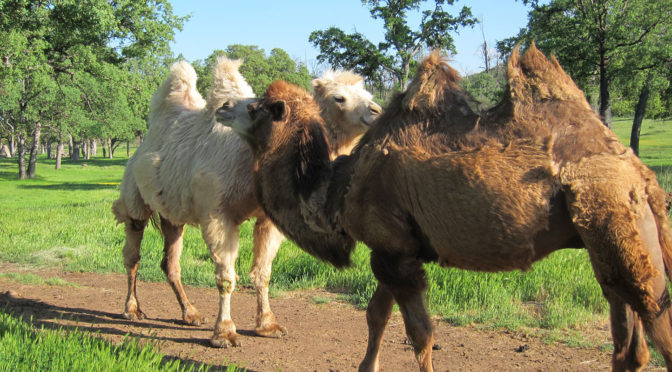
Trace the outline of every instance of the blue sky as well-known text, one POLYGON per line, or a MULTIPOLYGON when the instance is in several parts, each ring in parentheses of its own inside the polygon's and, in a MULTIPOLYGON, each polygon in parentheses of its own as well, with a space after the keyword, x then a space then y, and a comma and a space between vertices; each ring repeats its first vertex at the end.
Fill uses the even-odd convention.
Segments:
MULTIPOLYGON (((290 1, 270 0, 171 0, 174 13, 181 16, 191 14, 190 20, 186 22, 182 32, 178 31, 171 46, 176 55, 180 53, 189 61, 206 58, 214 49, 223 49, 232 44, 257 45, 268 53, 274 48, 282 48, 294 59, 304 62, 312 70, 319 52, 307 41, 311 32, 337 26, 347 33, 358 31, 375 43, 383 40, 383 25, 381 20, 371 18, 368 8, 359 0, 294 0, 290 1)), ((451 8, 454 15, 464 6, 470 6, 474 16, 484 20, 484 32, 489 45, 494 47, 495 41, 516 35, 527 22, 527 9, 520 0, 458 0, 451 8)), ((464 75, 483 70, 479 47, 483 41, 481 27, 477 25, 473 28, 464 28, 457 34, 453 34, 457 51, 450 64, 464 75)), ((419 24, 420 15, 415 15, 409 23, 413 29, 419 24)))

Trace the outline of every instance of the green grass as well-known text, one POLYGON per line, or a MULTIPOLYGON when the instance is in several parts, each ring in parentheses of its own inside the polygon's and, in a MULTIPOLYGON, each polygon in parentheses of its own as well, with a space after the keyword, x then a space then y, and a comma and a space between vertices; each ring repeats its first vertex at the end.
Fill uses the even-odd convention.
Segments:
MULTIPOLYGON (((53 170, 53 161, 40 158, 37 171, 38 179, 18 181, 15 160, 0 159, 0 239, 0 260, 31 265, 59 266, 70 271, 105 272, 125 273, 121 252, 124 241, 124 228, 115 224, 110 207, 119 194, 119 186, 126 158, 88 160, 87 167, 65 161, 61 170, 53 170)), ((440 268, 433 264, 427 264, 428 278, 427 304, 431 312, 454 324, 480 324, 486 327, 539 327, 550 330, 573 330, 596 321, 603 321, 607 315, 607 304, 595 279, 586 252, 582 250, 563 250, 536 264, 528 272, 482 273, 440 268)), ((360 243, 353 255, 353 267, 340 271, 315 260, 290 243, 285 241, 274 262, 271 283, 272 293, 307 288, 326 287, 359 306, 365 307, 377 285, 369 267, 369 250, 360 243)), ((645 121, 642 129, 640 150, 642 159, 657 172, 660 184, 672 191, 672 121, 645 121)), ((183 281, 190 285, 214 287, 214 267, 197 228, 188 226, 185 230, 183 255, 181 260, 183 281)), ((139 276, 142 281, 165 281, 164 276, 159 266, 162 255, 162 240, 154 228, 148 228, 143 243, 139 276)), ((250 284, 248 275, 252 262, 252 222, 241 225, 240 256, 235 268, 240 277, 240 284, 250 284)), ((615 131, 627 145, 631 121, 616 119, 614 125, 615 131)), ((124 308, 120 302, 118 312, 124 308)))
MULTIPOLYGON (((62 328, 54 330, 37 327, 0 309, 0 371, 25 372, 39 371, 70 372, 106 371, 110 372, 141 371, 211 371, 211 366, 200 364, 196 365, 173 358, 167 358, 156 352, 152 344, 140 346, 137 339, 126 339, 122 343, 115 345, 87 332, 79 332, 62 328)), ((216 369, 231 372, 241 371, 234 366, 225 369, 221 367, 216 369)))

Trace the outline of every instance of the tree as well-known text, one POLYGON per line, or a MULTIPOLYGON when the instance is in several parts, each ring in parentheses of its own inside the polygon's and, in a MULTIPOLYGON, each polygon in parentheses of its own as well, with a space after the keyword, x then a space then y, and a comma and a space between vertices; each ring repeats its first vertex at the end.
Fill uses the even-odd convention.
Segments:
MULTIPOLYGON (((10 90, 18 100, 18 105, 0 101, 2 114, 12 121, 19 138, 18 147, 25 146, 28 132, 33 140, 31 145, 35 150, 39 144, 39 132, 46 117, 53 123, 59 118, 49 110, 63 111, 49 101, 54 101, 56 91, 67 92, 71 96, 67 107, 73 109, 80 104, 90 120, 100 115, 86 106, 89 94, 102 87, 119 87, 111 84, 116 72, 131 61, 143 59, 169 51, 168 41, 172 40, 174 29, 180 28, 184 19, 173 15, 171 5, 165 0, 150 0, 146 1, 122 0, 115 1, 95 0, 80 2, 73 0, 47 0, 41 1, 8 0, 0 2, 0 55, 4 63, 0 74, 3 90, 10 90), (80 90, 78 103, 76 90, 80 90)), ((82 133, 86 122, 79 122, 60 127, 82 133)), ((22 157, 26 152, 19 152, 19 176, 25 177, 25 162, 22 157)), ((123 116, 127 110, 123 110, 117 114, 123 116)), ((38 152, 31 150, 31 156, 38 152)))
POLYGON ((454 0, 436 0, 434 9, 422 11, 421 22, 417 30, 412 30, 407 21, 408 11, 419 11, 422 0, 362 0, 363 4, 367 5, 373 18, 384 20, 385 40, 376 46, 360 33, 347 34, 341 30, 334 27, 324 30, 312 32, 308 40, 321 50, 317 59, 337 67, 352 69, 375 81, 381 81, 383 70, 392 74, 400 87, 405 86, 417 55, 424 48, 441 48, 447 51, 455 52, 454 42, 449 32, 457 31, 460 27, 471 26, 476 22, 469 7, 464 7, 455 18, 443 9, 443 5, 453 5, 454 0))
POLYGON ((637 0, 596 0, 592 1, 574 0, 552 0, 548 4, 540 5, 538 0, 522 0, 533 7, 528 20, 527 29, 522 31, 517 37, 499 43, 500 52, 509 52, 513 42, 535 40, 539 48, 548 53, 552 52, 563 66, 583 88, 596 76, 599 86, 599 112, 606 126, 611 127, 611 109, 610 86, 618 77, 630 74, 634 71, 642 71, 652 68, 656 62, 645 57, 653 52, 644 47, 654 45, 650 42, 669 32, 672 26, 672 0, 653 1, 637 0))
POLYGON ((242 59, 244 63, 239 70, 257 96, 261 96, 274 80, 282 79, 310 90, 311 76, 306 66, 295 62, 285 51, 275 47, 267 58, 264 50, 256 46, 235 44, 229 46, 224 50, 216 50, 203 61, 194 61, 194 66, 199 78, 196 84, 201 95, 206 96, 212 84, 212 76, 211 71, 219 56, 225 56, 235 59, 242 59))

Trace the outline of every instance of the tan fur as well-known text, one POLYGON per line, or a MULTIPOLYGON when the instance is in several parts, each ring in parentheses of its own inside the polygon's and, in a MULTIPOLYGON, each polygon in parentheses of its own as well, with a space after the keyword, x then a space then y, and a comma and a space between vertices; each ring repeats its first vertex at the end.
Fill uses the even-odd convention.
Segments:
POLYGON ((325 121, 329 140, 333 157, 340 155, 349 154, 356 144, 360 135, 366 131, 373 121, 383 110, 374 102, 370 93, 365 89, 362 77, 350 71, 338 71, 328 70, 320 77, 312 81, 314 97, 321 109, 322 116, 325 121), (344 102, 336 102, 340 98, 344 102))
POLYGON ((548 59, 532 45, 522 58, 516 48, 508 64, 509 84, 504 100, 488 112, 477 114, 470 109, 468 95, 456 84, 459 78, 437 51, 422 62, 407 91, 398 95, 364 136, 352 154, 329 164, 322 124, 302 91, 280 84, 268 90, 259 109, 252 112, 255 119, 244 136, 254 147, 256 188, 261 203, 270 218, 305 251, 339 266, 344 263, 356 239, 371 248, 371 265, 379 284, 367 312, 370 339, 360 371, 376 371, 383 330, 395 300, 398 304, 421 371, 431 371, 432 326, 424 307, 422 293, 427 285, 422 262, 437 261, 444 266, 483 271, 527 269, 532 263, 561 248, 587 248, 597 279, 611 307, 614 370, 640 370, 649 360, 644 332, 664 357, 668 370, 672 370, 672 322, 665 273, 672 262, 672 233, 665 208, 665 193, 656 182, 654 174, 602 124, 570 77, 565 73, 554 58, 548 59), (286 102, 285 113, 263 114, 264 107, 273 107, 278 102, 286 102))
MULTIPOLYGON (((270 307, 268 291, 272 262, 284 238, 263 213, 254 194, 251 151, 227 126, 236 125, 245 126, 249 120, 246 106, 255 95, 238 70, 242 61, 219 57, 213 70, 213 85, 206 103, 196 91, 196 73, 187 62, 178 62, 171 67, 170 74, 153 97, 149 119, 149 133, 127 165, 119 199, 113 203, 113 212, 118 222, 126 224, 125 263, 128 274, 128 294, 124 314, 128 319, 141 319, 145 316, 140 309, 135 291, 142 236, 148 218, 155 212, 159 213, 164 237, 164 257, 161 266, 180 303, 184 322, 191 325, 199 325, 206 320, 188 300, 181 283, 179 262, 184 224, 199 225, 215 265, 216 282, 220 292, 220 306, 211 341, 212 345, 220 347, 236 346, 240 344, 230 313, 230 300, 238 278, 234 269, 238 251, 238 226, 249 217, 258 218, 254 228, 254 262, 250 274, 257 291, 258 304, 256 333, 263 336, 276 337, 285 334, 287 330, 277 323, 270 307)), ((353 104, 343 115, 330 118, 334 136, 340 138, 334 149, 339 152, 361 134, 365 127, 352 132, 349 110, 368 104, 368 99, 360 105, 359 100, 366 96, 348 86, 353 104)), ((340 90, 339 85, 350 84, 350 80, 329 85, 329 90, 340 90)))

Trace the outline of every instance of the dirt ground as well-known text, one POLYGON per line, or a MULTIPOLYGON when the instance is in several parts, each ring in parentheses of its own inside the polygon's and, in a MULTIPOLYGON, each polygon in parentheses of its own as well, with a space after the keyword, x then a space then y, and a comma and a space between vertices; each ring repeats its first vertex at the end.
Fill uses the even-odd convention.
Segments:
MULTIPOLYGON (((181 324, 181 312, 168 283, 138 283, 138 294, 141 307, 150 319, 131 321, 121 318, 126 292, 126 277, 118 274, 67 273, 52 269, 28 269, 0 262, 0 272, 28 272, 46 278, 59 277, 78 286, 28 285, 0 277, 0 306, 46 327, 73 326, 96 333, 113 342, 119 342, 126 334, 146 340, 157 340, 159 351, 183 360, 220 366, 232 362, 251 371, 355 371, 365 352, 367 337, 365 312, 336 300, 336 295, 325 291, 305 291, 288 293, 285 297, 271 299, 271 305, 280 323, 288 328, 289 335, 277 339, 257 337, 254 333, 256 299, 252 288, 238 288, 232 299, 232 315, 241 335, 242 347, 218 349, 207 346, 218 307, 218 296, 215 288, 186 288, 189 298, 210 321, 199 328, 181 324), (315 298, 333 298, 333 301, 315 301, 315 298)), ((435 325, 437 350, 432 354, 436 371, 588 371, 609 370, 610 353, 597 348, 579 349, 557 344, 547 346, 539 339, 525 334, 501 330, 493 331, 478 330, 474 327, 456 327, 437 321, 435 325)), ((417 371, 412 349, 406 344, 402 317, 396 312, 387 326, 382 349, 381 362, 383 371, 417 371)), ((606 324, 590 331, 607 340, 610 333, 606 324)))

